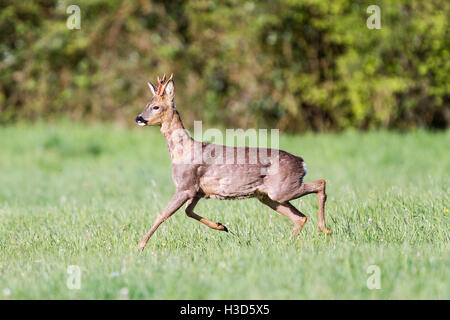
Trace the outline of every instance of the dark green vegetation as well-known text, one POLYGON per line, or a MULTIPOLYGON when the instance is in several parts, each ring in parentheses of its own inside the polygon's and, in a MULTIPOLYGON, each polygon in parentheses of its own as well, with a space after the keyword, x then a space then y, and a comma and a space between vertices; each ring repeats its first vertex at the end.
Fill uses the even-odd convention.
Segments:
POLYGON ((282 298, 293 299, 316 298, 384 298, 388 299, 429 298, 449 299, 449 200, 450 160, 448 150, 449 132, 429 133, 421 131, 404 134, 380 132, 285 136, 281 137, 281 148, 304 157, 308 165, 308 181, 326 177, 328 183, 327 224, 335 233, 328 238, 317 231, 317 199, 313 194, 293 202, 310 218, 297 240, 290 239, 291 224, 287 220, 253 199, 237 201, 202 200, 197 207, 198 213, 214 221, 224 222, 235 235, 214 231, 178 212, 159 228, 143 253, 138 253, 135 248, 140 238, 150 227, 157 214, 169 200, 174 189, 171 179, 169 158, 164 141, 156 128, 130 130, 102 125, 88 127, 65 123, 56 126, 48 125, 0 127, 0 298, 221 298, 282 298), (80 290, 69 290, 66 285, 68 265, 79 265, 82 271, 80 290), (381 290, 369 290, 366 286, 369 265, 379 266, 381 273, 381 290))
POLYGON ((335 0, 275 1, 138 1, 82 0, 73 2, 81 8, 81 30, 68 30, 66 9, 72 2, 56 1, 11 1, 0 1, 0 122, 58 116, 62 113, 71 115, 73 119, 121 119, 133 116, 142 109, 148 96, 146 80, 155 80, 157 75, 174 72, 176 76, 178 103, 184 107, 184 120, 202 119, 210 124, 238 127, 276 127, 289 131, 340 129, 350 127, 363 128, 381 128, 447 127, 450 120, 450 39, 449 30, 450 2, 445 0, 421 1, 399 0, 371 1, 335 0), (381 30, 370 30, 366 27, 367 7, 375 3, 381 7, 381 30))

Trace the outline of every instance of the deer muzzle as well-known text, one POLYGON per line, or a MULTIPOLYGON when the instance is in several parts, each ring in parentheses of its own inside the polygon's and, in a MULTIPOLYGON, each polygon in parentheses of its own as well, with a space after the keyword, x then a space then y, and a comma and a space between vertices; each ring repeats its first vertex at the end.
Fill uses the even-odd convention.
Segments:
POLYGON ((140 115, 136 117, 136 123, 140 126, 144 126, 146 125, 148 121, 144 119, 144 118, 140 115))

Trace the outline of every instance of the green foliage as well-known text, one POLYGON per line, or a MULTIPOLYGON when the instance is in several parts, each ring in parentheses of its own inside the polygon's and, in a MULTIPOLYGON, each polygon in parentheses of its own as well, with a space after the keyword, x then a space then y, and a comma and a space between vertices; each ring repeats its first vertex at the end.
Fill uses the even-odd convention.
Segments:
POLYGON ((69 30, 66 26, 66 9, 72 1, 3 1, 0 5, 0 122, 69 115, 74 119, 112 119, 129 122, 143 107, 149 97, 145 81, 155 79, 159 74, 175 72, 177 89, 177 104, 188 125, 200 118, 214 124, 237 127, 269 126, 291 131, 381 127, 392 128, 447 127, 450 120, 450 40, 448 23, 450 2, 442 0, 425 1, 393 0, 375 1, 381 8, 381 30, 369 30, 366 25, 368 2, 344 0, 326 1, 318 0, 296 1, 291 0, 267 1, 132 1, 80 0, 75 3, 81 7, 81 30, 69 30))
POLYGON ((156 128, 128 130, 106 125, 84 126, 43 124, 28 126, 8 126, 0 128, 0 168, 0 299, 64 299, 68 298, 105 299, 123 298, 121 288, 129 289, 126 297, 144 299, 388 299, 450 299, 449 208, 450 154, 443 146, 450 144, 450 133, 417 131, 404 134, 381 132, 281 136, 280 147, 304 157, 308 166, 307 182, 326 177, 328 198, 326 209, 327 225, 335 232, 328 238, 317 230, 317 197, 311 194, 293 202, 309 219, 297 240, 290 239, 291 225, 288 220, 254 199, 235 201, 201 200, 196 208, 197 213, 213 221, 222 221, 234 234, 215 231, 186 216, 182 208, 161 226, 140 255, 135 246, 173 195, 174 187, 170 172, 170 159, 163 138, 156 128), (80 290, 69 290, 66 285, 68 265, 78 265, 82 270, 80 290), (380 267, 381 290, 370 290, 366 287, 367 269, 372 264, 380 267), (101 141, 101 153, 91 153, 91 146, 101 141))

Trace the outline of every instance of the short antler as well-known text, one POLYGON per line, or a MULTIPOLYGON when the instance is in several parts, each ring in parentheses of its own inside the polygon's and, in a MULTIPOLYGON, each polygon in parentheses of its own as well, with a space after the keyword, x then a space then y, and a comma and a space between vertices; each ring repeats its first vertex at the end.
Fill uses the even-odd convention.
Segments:
MULTIPOLYGON (((170 82, 171 81, 173 81, 173 72, 165 84, 163 85, 162 92, 164 92, 167 86, 170 82)), ((165 74, 164 77, 165 79, 165 74)))
POLYGON ((170 81, 173 81, 173 72, 166 83, 166 74, 164 74, 161 80, 158 75, 157 79, 158 83, 158 88, 156 94, 156 95, 160 95, 160 96, 164 94, 165 89, 167 85, 170 81))

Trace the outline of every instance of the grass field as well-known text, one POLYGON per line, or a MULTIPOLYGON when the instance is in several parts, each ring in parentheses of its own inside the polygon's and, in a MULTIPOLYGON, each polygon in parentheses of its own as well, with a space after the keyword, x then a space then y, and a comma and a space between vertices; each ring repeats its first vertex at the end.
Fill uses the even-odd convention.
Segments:
POLYGON ((138 253, 135 248, 142 235, 150 228, 156 216, 169 200, 174 189, 171 177, 169 156, 164 141, 157 128, 127 129, 103 125, 85 126, 65 123, 58 125, 22 125, 0 128, 0 299, 65 299, 121 299, 308 299, 312 298, 349 299, 375 299, 450 298, 450 280, 449 229, 450 133, 411 132, 406 134, 382 132, 281 136, 280 147, 304 158, 308 166, 307 182, 324 177, 327 181, 328 200, 326 210, 327 223, 334 233, 327 237, 317 231, 317 197, 311 194, 293 202, 310 218, 297 240, 290 239, 291 223, 254 199, 235 201, 200 200, 196 212, 213 221, 223 222, 235 235, 214 231, 188 217, 180 210, 158 229, 144 252, 138 253), (381 289, 370 290, 365 283, 371 274, 366 271, 371 264, 380 268, 381 289), (67 285, 69 265, 79 266, 81 273, 80 289, 69 289, 67 285))

